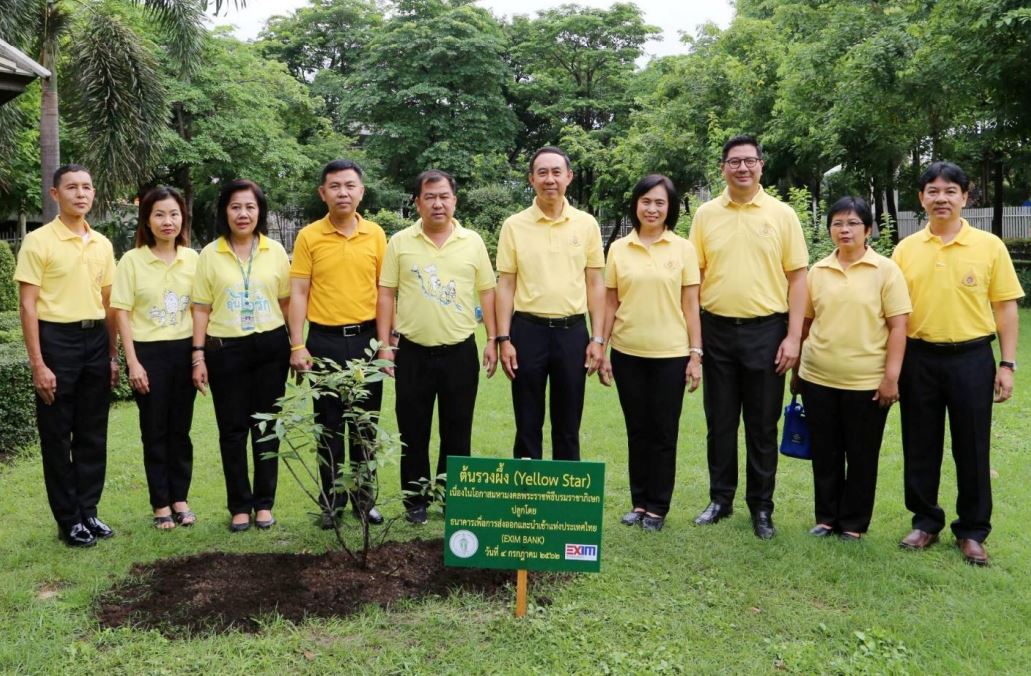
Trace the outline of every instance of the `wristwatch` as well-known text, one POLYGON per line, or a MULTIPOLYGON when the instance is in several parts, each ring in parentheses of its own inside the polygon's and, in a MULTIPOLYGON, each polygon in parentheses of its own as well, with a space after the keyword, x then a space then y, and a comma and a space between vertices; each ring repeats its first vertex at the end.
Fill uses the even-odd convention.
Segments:
POLYGON ((510 339, 512 338, 508 335, 500 335, 495 338, 496 343, 501 343, 512 340, 510 339))
POLYGON ((591 341, 591 342, 596 343, 600 345, 605 345, 605 339, 599 336, 592 336, 591 341))
POLYGON ((1017 365, 1015 361, 1000 360, 999 365, 1000 368, 1007 368, 1014 372, 1017 370, 1017 365))

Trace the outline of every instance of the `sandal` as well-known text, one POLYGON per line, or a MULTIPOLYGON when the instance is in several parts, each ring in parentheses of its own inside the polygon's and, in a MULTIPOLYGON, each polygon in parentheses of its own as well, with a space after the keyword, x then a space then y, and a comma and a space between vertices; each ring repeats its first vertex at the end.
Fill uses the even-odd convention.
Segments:
POLYGON ((172 516, 176 523, 184 527, 192 526, 197 520, 196 515, 192 510, 187 509, 182 511, 174 511, 172 516))
POLYGON ((170 530, 175 528, 176 524, 174 519, 171 515, 155 516, 153 518, 153 526, 159 530, 170 530))

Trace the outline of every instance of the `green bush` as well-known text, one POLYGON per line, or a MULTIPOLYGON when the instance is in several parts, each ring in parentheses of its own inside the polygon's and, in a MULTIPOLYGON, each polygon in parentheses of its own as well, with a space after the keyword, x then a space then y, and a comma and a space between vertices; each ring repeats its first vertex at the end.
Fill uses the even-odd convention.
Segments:
POLYGON ((32 383, 32 376, 24 346, 19 341, 0 345, 0 453, 11 453, 36 441, 38 437, 35 419, 35 399, 32 383))
POLYGON ((1031 264, 1019 264, 1015 266, 1020 284, 1025 294, 1023 298, 1019 302, 1021 307, 1031 308, 1031 264))
POLYGON ((17 311, 19 299, 17 283, 14 279, 15 259, 9 244, 4 240, 0 245, 0 311, 17 311))
POLYGON ((362 215, 368 220, 372 221, 380 225, 385 232, 388 239, 397 232, 411 225, 414 221, 408 221, 401 215, 394 211, 382 209, 376 212, 362 215))

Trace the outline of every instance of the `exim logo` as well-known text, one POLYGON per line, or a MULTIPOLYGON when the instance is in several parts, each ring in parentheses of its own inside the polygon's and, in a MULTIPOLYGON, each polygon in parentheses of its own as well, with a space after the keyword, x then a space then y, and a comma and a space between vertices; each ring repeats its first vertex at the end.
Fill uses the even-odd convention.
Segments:
POLYGON ((565 560, 586 561, 598 561, 598 545, 574 544, 565 544, 565 560))

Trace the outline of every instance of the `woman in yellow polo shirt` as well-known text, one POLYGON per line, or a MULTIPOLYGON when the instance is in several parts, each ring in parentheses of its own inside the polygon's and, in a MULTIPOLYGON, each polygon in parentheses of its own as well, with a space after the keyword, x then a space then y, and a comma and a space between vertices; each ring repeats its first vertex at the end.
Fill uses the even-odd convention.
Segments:
POLYGON ((195 391, 191 381, 191 342, 193 326, 189 303, 198 256, 189 246, 188 233, 184 224, 186 209, 183 197, 173 188, 159 187, 151 190, 141 200, 134 249, 124 254, 117 267, 110 302, 115 311, 127 362, 129 379, 138 408, 145 469, 155 528, 164 529, 191 525, 197 520, 187 501, 192 475, 193 449, 190 437, 195 391))
POLYGON ((807 277, 809 295, 804 326, 800 364, 792 381, 792 391, 801 391, 811 433, 816 525, 809 534, 822 538, 838 532, 842 540, 857 540, 868 530, 873 510, 879 452, 888 409, 898 398, 898 380, 906 344, 906 324, 911 305, 906 283, 898 266, 866 245, 874 224, 869 205, 861 198, 843 197, 828 211, 827 226, 836 250, 811 268, 807 277))
POLYGON ((699 309, 700 273, 695 249, 691 243, 671 231, 678 221, 680 198, 669 178, 661 175, 646 175, 633 189, 629 211, 633 232, 611 244, 605 272, 607 295, 604 337, 611 347, 611 356, 603 362, 599 376, 603 384, 610 385, 614 378, 627 428, 629 477, 632 508, 621 520, 623 524, 657 531, 663 527, 674 487, 679 422, 685 387, 694 392, 701 381, 702 342, 699 309))
POLYGON ((210 381, 214 403, 232 532, 248 530, 252 511, 257 528, 268 529, 276 522, 272 514, 279 466, 276 459, 262 459, 263 454, 279 450, 275 440, 258 441, 262 436, 252 416, 256 413, 273 411, 277 399, 283 395, 291 350, 285 323, 289 298, 289 260, 281 244, 266 237, 268 205, 262 191, 254 182, 239 179, 228 182, 220 193, 216 215, 217 238, 201 251, 193 291, 193 383, 203 394, 210 381), (253 485, 248 476, 247 437, 250 436, 253 460, 253 485))

